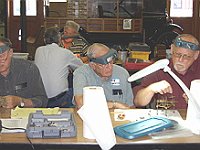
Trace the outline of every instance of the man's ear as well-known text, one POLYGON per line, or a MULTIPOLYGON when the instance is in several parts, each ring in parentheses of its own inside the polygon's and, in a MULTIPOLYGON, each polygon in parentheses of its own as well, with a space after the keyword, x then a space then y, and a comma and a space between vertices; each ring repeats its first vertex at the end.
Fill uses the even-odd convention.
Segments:
POLYGON ((197 51, 194 55, 194 59, 196 60, 199 56, 199 51, 197 51))
POLYGON ((94 70, 95 68, 95 64, 93 62, 89 62, 89 66, 94 70))
POLYGON ((9 55, 12 56, 13 56, 13 51, 12 47, 9 51, 9 55))
POLYGON ((171 50, 170 48, 171 55, 173 52, 173 51, 175 48, 174 44, 171 44, 171 50))

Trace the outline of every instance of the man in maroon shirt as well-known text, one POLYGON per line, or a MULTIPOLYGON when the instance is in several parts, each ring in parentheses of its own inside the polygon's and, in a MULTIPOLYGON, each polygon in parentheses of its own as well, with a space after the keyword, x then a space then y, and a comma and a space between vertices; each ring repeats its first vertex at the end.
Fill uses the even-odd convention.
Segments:
MULTIPOLYGON (((183 109, 187 108, 187 97, 183 90, 182 89, 172 77, 167 73, 162 70, 153 73, 143 78, 141 84, 133 88, 134 95, 135 95, 134 99, 134 103, 136 107, 150 106, 150 108, 155 108, 159 101, 156 100, 170 100, 170 102, 174 102, 175 106, 169 107, 171 108, 173 107, 177 109, 183 109)), ((191 81, 195 79, 200 79, 200 58, 199 53, 200 49, 198 40, 193 36, 188 34, 183 34, 178 36, 177 36, 172 45, 171 46, 171 51, 172 57, 171 57, 169 66, 174 73, 183 81, 188 88, 190 88, 191 81)), ((167 107, 164 103, 163 104, 167 107)))

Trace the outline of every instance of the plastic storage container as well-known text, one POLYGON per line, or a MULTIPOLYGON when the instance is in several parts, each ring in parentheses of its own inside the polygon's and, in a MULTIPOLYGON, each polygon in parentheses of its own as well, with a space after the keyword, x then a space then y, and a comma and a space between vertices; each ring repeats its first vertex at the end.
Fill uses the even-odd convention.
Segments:
POLYGON ((131 51, 130 54, 129 58, 130 56, 130 58, 134 58, 146 60, 149 60, 149 54, 152 52, 148 52, 136 51, 131 51))
POLYGON ((149 54, 151 53, 150 48, 146 43, 143 43, 135 42, 133 43, 129 43, 128 49, 130 50, 130 54, 129 57, 131 58, 135 58, 145 60, 149 60, 149 54))
POLYGON ((161 117, 157 116, 159 117, 152 117, 148 119, 143 120, 129 123, 121 125, 115 127, 114 130, 116 134, 117 135, 123 138, 130 139, 132 139, 140 137, 149 135, 150 133, 154 133, 158 131, 159 131, 172 127, 173 125, 172 121, 166 118, 161 117))

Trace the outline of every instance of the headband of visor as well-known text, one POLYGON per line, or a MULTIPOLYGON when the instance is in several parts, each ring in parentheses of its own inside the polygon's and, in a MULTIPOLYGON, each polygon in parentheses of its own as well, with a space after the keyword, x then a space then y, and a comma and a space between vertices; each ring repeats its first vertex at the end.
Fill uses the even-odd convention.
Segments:
POLYGON ((174 44, 176 47, 180 47, 188 49, 193 50, 195 51, 200 50, 200 49, 199 45, 197 45, 193 43, 186 41, 182 40, 179 36, 179 38, 177 38, 174 40, 174 44))
POLYGON ((6 51, 10 49, 10 47, 6 45, 2 45, 1 47, 0 45, 0 54, 5 52, 6 51))
POLYGON ((117 58, 117 51, 113 49, 110 49, 109 52, 104 55, 100 57, 94 58, 90 58, 90 61, 93 62, 105 65, 106 64, 110 63, 114 58, 117 58))

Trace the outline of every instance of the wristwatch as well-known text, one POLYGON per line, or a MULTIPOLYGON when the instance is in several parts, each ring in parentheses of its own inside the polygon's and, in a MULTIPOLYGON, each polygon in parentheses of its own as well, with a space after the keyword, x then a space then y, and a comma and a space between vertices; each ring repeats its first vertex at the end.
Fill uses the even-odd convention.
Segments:
POLYGON ((20 106, 18 107, 23 108, 25 106, 24 99, 22 97, 20 101, 20 106))

